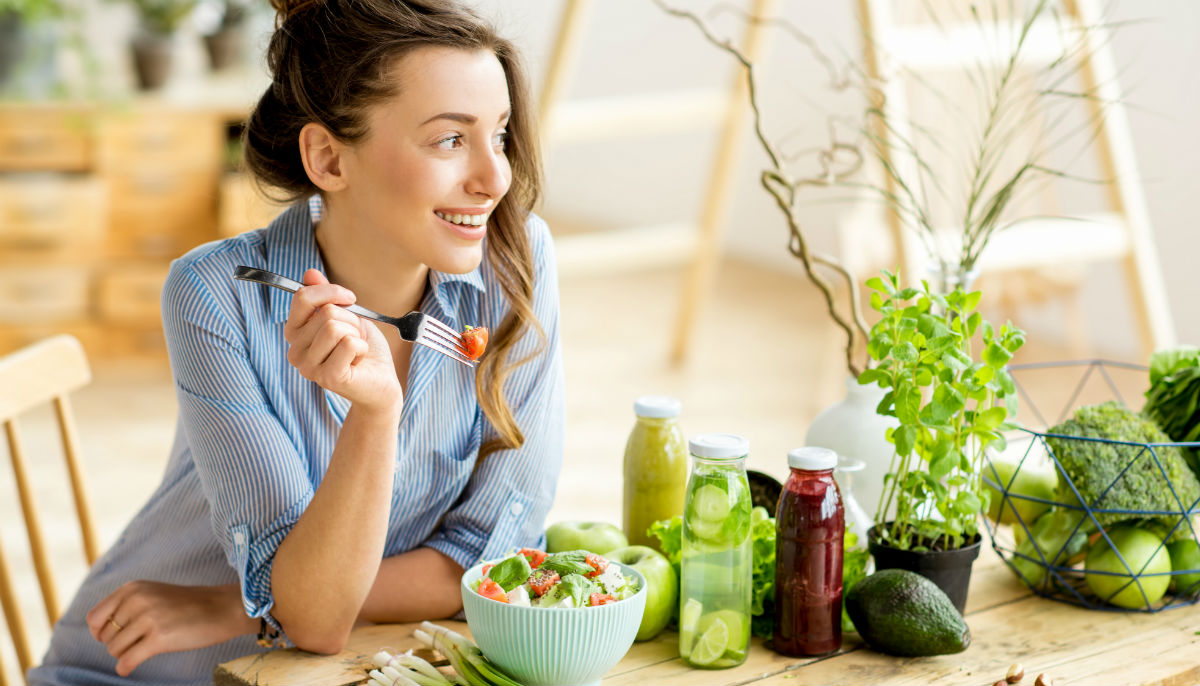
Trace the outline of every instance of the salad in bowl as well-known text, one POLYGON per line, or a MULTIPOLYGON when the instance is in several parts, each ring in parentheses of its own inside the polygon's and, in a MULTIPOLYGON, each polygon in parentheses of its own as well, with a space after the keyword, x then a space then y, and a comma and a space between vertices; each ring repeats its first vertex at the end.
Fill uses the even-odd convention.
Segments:
POLYGON ((481 569, 482 577, 472 582, 472 590, 486 598, 511 605, 544 608, 575 608, 599 606, 627 599, 638 591, 637 582, 624 574, 619 566, 598 555, 581 550, 548 554, 539 550, 525 548, 514 554, 493 563, 484 563, 481 569))
POLYGON ((465 571, 461 584, 464 612, 473 639, 486 658, 516 681, 529 686, 568 686, 596 683, 629 651, 641 622, 647 595, 645 580, 637 570, 586 551, 572 551, 549 554, 535 549, 523 549, 503 558, 482 562, 465 571))

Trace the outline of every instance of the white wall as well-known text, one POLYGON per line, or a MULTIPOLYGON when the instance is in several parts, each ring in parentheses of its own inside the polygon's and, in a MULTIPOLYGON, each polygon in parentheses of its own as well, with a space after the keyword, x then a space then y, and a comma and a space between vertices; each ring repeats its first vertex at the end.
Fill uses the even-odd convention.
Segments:
MULTIPOLYGON (((1113 21, 1131 21, 1114 34, 1113 48, 1127 102, 1133 138, 1172 313, 1180 341, 1200 343, 1200 308, 1193 303, 1200 294, 1193 265, 1200 252, 1200 235, 1193 230, 1189 204, 1200 192, 1200 136, 1193 122, 1200 113, 1199 76, 1200 3, 1189 0, 1119 0, 1107 9, 1113 21)), ((602 225, 658 221, 697 214, 713 149, 712 134, 680 134, 648 140, 634 136, 601 144, 551 147, 546 213, 586 217, 602 225)), ((609 0, 595 5, 572 95, 578 97, 728 83, 733 65, 684 21, 665 17, 647 0, 609 0)), ((770 86, 765 109, 771 135, 777 138, 799 131, 803 140, 820 141, 825 129, 824 112, 845 110, 845 96, 834 96, 823 84, 824 73, 806 52, 785 36, 776 35, 761 79, 770 86)), ((727 251, 766 264, 799 269, 786 251, 786 231, 781 215, 756 180, 767 159, 750 139, 737 183, 737 192, 726 234, 727 251)), ((1114 265, 1089 269, 1083 288, 1083 307, 1089 323, 1088 338, 1095 352, 1129 359, 1137 355, 1132 316, 1122 288, 1124 274, 1114 265)), ((859 53, 858 24, 850 3, 833 3, 817 0, 783 0, 779 12, 813 38, 834 59, 856 60, 859 53)), ((523 44, 535 75, 541 73, 561 3, 557 0, 537 0, 519 3, 490 0, 480 3, 523 44)), ((838 250, 837 228, 854 212, 849 203, 826 204, 847 194, 813 193, 804 217, 819 249, 838 250)), ((1025 325, 1038 335, 1057 337, 1058 310, 1024 311, 1025 325)), ((678 6, 703 9, 714 4, 695 0, 676 0, 678 6)), ((878 251, 877 244, 858 248, 878 251)))
MULTIPOLYGON (((1200 136, 1194 122, 1200 114, 1200 43, 1200 4, 1193 0, 1113 0, 1108 9, 1114 21, 1147 20, 1122 27, 1114 36, 1114 52, 1130 105, 1128 114, 1172 312, 1180 341, 1200 343, 1200 308, 1193 303, 1200 294, 1192 266, 1200 252, 1200 234, 1192 230, 1191 203, 1200 193, 1200 136)), ((632 134, 618 140, 549 146, 545 214, 605 226, 661 222, 697 216, 715 146, 714 132, 643 136, 632 134)), ((648 0, 602 0, 594 3, 570 97, 586 97, 726 85, 735 76, 733 61, 703 40, 691 24, 665 15, 648 0)), ((854 112, 857 103, 824 87, 825 73, 805 50, 785 35, 774 34, 769 58, 761 67, 768 132, 776 140, 791 136, 795 144, 823 142, 827 112, 854 112)), ((726 251, 762 263, 799 271, 798 263, 786 253, 786 230, 781 214, 757 182, 767 158, 749 137, 726 232, 726 251)), ((1088 272, 1084 289, 1089 341, 1100 352, 1127 358, 1136 355, 1136 342, 1118 268, 1101 266, 1088 272)), ((564 0, 472 0, 523 48, 536 85, 540 82, 564 0)), ((817 41, 822 50, 842 64, 858 60, 860 50, 856 3, 821 0, 778 0, 779 13, 817 41)), ((838 229, 856 214, 846 193, 805 193, 805 224, 818 250, 879 253, 879 244, 839 240, 838 229)), ((126 6, 84 0, 94 16, 90 31, 102 74, 121 83, 129 83, 122 33, 130 30, 133 20, 126 6)), ((183 76, 203 73, 203 58, 194 29, 180 37, 181 59, 176 71, 183 76)), ((1056 311, 1023 313, 1019 322, 1037 335, 1058 336, 1056 311)), ((729 36, 741 35, 736 18, 726 15, 714 23, 729 36)), ((677 6, 704 11, 715 4, 712 0, 672 0, 677 6)), ((271 23, 265 12, 251 41, 261 47, 271 23)), ((723 4, 748 7, 748 0, 723 4)))

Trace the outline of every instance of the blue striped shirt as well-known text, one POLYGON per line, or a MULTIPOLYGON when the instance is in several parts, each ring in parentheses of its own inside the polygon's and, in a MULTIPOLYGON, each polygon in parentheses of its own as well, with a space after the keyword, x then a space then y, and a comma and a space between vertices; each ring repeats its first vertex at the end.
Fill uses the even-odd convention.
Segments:
MULTIPOLYGON (((231 278, 235 265, 259 267, 299 280, 306 268, 324 270, 312 229, 321 207, 318 202, 291 206, 267 228, 197 248, 173 263, 162 297, 164 327, 179 403, 178 428, 162 483, 114 544, 93 567, 56 628, 42 665, 29 672, 30 683, 209 683, 216 664, 260 650, 250 635, 204 649, 155 656, 123 680, 114 673, 116 661, 89 633, 84 618, 88 610, 123 583, 137 578, 186 585, 240 584, 246 614, 273 622, 270 580, 275 550, 309 504, 328 466, 349 402, 302 377, 287 361, 283 330, 292 294, 231 278)), ((527 441, 520 449, 494 452, 477 464, 479 445, 497 435, 477 404, 473 370, 421 345, 413 346, 399 437, 385 555, 391 556, 422 546, 433 547, 466 568, 482 558, 496 557, 516 546, 542 546, 545 516, 552 503, 563 452, 564 392, 558 329, 557 275, 551 238, 544 222, 532 215, 527 225, 535 266, 534 310, 547 340, 528 330, 510 354, 517 360, 542 347, 535 358, 508 378, 505 394, 527 441)), ((477 270, 460 276, 432 271, 420 310, 457 328, 469 323, 496 329, 510 307, 487 260, 477 270)))

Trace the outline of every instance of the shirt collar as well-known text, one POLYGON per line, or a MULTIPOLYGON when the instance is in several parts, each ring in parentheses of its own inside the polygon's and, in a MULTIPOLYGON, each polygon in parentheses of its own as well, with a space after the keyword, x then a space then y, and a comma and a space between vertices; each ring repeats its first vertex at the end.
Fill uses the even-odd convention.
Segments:
MULTIPOLYGON (((308 202, 297 202, 282 213, 272 222, 266 236, 266 249, 267 269, 300 282, 309 268, 325 272, 313 229, 314 211, 319 219, 319 196, 312 196, 318 200, 315 209, 311 197, 308 202)), ((291 303, 291 294, 279 289, 271 288, 269 296, 269 308, 272 321, 282 323, 286 321, 291 303)))
MULTIPOLYGON (((325 271, 315 237, 314 226, 323 216, 323 204, 319 195, 313 195, 305 202, 297 202, 282 213, 272 222, 266 238, 268 270, 299 281, 309 268, 325 271)), ((459 283, 476 290, 481 294, 486 293, 481 265, 472 271, 464 274, 453 274, 430 270, 429 275, 430 290, 435 294, 439 305, 448 316, 457 317, 457 298, 452 297, 453 284, 459 283)), ((278 289, 270 289, 270 311, 273 322, 285 323, 290 308, 291 294, 278 289)), ((486 237, 484 251, 486 255, 486 237)))

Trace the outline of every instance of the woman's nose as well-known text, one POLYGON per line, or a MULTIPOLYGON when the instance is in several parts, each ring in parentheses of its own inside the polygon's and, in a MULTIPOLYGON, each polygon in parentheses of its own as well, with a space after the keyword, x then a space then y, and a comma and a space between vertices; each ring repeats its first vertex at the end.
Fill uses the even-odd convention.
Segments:
POLYGON ((473 156, 467 190, 472 193, 482 194, 494 199, 498 199, 506 193, 511 183, 511 167, 503 151, 498 151, 491 148, 476 152, 473 156))

